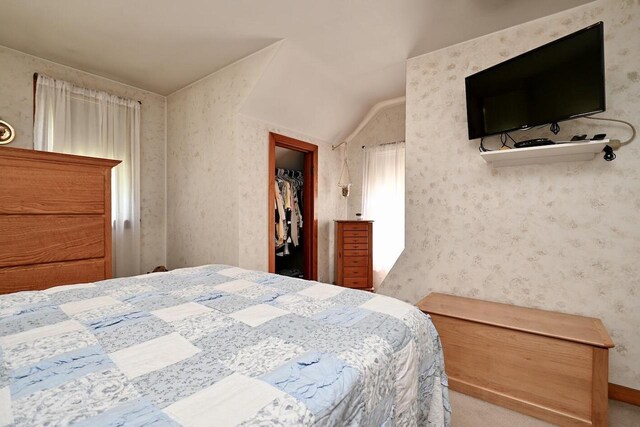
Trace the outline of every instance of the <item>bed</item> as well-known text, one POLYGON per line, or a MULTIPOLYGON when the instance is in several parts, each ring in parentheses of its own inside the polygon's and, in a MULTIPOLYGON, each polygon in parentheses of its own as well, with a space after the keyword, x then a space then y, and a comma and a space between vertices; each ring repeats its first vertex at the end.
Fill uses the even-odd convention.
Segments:
POLYGON ((117 161, 2 147, 0 155, 0 211, 0 426, 67 425, 89 426, 106 425, 208 425, 275 426, 324 425, 447 426, 450 422, 447 383, 440 340, 428 316, 400 301, 367 292, 220 265, 213 265, 111 280, 110 171, 117 161))
POLYGON ((441 342, 429 317, 405 302, 367 292, 222 265, 210 265, 139 276, 0 295, 0 425, 189 425, 294 426, 303 425, 404 426, 449 425, 451 418, 441 342))

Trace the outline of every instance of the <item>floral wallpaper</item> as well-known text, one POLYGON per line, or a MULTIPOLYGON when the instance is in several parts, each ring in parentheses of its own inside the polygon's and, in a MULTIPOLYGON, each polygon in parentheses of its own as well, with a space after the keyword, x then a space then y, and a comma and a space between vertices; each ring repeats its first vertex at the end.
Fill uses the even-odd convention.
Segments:
POLYGON ((352 182, 351 192, 348 198, 348 219, 356 219, 356 213, 362 212, 362 203, 363 167, 364 151, 363 146, 373 146, 385 143, 400 141, 405 139, 405 103, 397 105, 380 110, 363 129, 349 142, 347 151, 349 166, 352 182))
POLYGON ((239 115, 240 108, 275 52, 277 46, 267 48, 188 86, 166 98, 158 95, 0 46, 0 117, 12 123, 18 134, 11 147, 32 148, 33 96, 33 73, 37 72, 122 96, 142 101, 141 124, 141 150, 142 272, 149 271, 157 265, 165 264, 174 267, 216 262, 238 264, 250 268, 267 269, 266 186, 255 184, 265 182, 267 164, 268 132, 274 131, 319 145, 319 278, 330 283, 333 278, 333 218, 344 218, 346 207, 337 187, 343 149, 332 151, 329 143, 239 115), (165 198, 165 163, 167 175, 165 198), (165 161, 165 142, 168 149, 165 161), (165 116, 167 125, 165 138, 165 116))
MULTIPOLYGON (((615 162, 592 161, 491 169, 477 154, 478 141, 467 141, 463 77, 601 20, 605 23, 606 44, 607 112, 601 116, 628 120, 640 127, 640 0, 599 0, 588 4, 418 57, 407 62, 406 120, 407 170, 406 249, 379 291, 414 303, 432 291, 437 291, 602 318, 617 346, 610 353, 610 381, 640 389, 640 224, 640 139, 619 150, 615 162)), ((18 135, 12 147, 32 148, 33 76, 34 71, 142 101, 141 175, 142 263, 144 270, 165 262, 165 248, 169 266, 175 267, 213 262, 238 264, 248 268, 266 269, 266 186, 262 186, 266 173, 267 133, 273 131, 307 140, 320 146, 319 237, 319 280, 333 280, 333 219, 359 211, 361 172, 357 151, 377 138, 399 140, 403 110, 386 110, 350 144, 349 155, 354 186, 352 195, 346 203, 336 187, 340 172, 342 149, 332 152, 328 144, 237 114, 274 52, 268 48, 191 85, 166 98, 0 46, 0 116, 14 125, 18 135)), ((621 139, 630 135, 626 127, 578 120, 563 122, 561 136, 604 132, 621 139)), ((545 131, 530 131, 515 138, 543 136, 545 131)))
POLYGON ((240 177, 247 171, 238 156, 238 147, 235 141, 237 113, 275 51, 274 46, 265 49, 200 80, 168 96, 167 101, 167 193, 168 201, 167 254, 168 264, 172 268, 212 263, 237 264, 239 249, 239 223, 240 177))
POLYGON ((334 276, 334 240, 335 232, 333 220, 345 218, 346 212, 345 201, 337 185, 342 163, 342 147, 332 152, 330 144, 324 141, 245 116, 239 115, 237 125, 237 144, 240 151, 239 156, 244 165, 241 181, 239 214, 240 212, 239 259, 238 263, 241 267, 266 271, 268 267, 268 227, 266 214, 268 200, 266 180, 268 161, 268 133, 273 132, 302 140, 318 146, 318 202, 316 206, 318 221, 318 281, 332 283, 334 276))
POLYGON ((319 280, 332 281, 333 259, 333 219, 343 217, 346 209, 337 186, 342 151, 331 151, 329 143, 306 136, 239 114, 239 110, 276 51, 277 45, 262 50, 173 94, 168 97, 168 153, 168 262, 171 267, 191 266, 209 263, 225 263, 253 269, 264 270, 268 268, 268 248, 267 199, 268 135, 270 131, 301 139, 319 146, 318 254, 319 280))
MULTIPOLYGON (((640 0, 599 0, 589 4, 411 59, 407 63, 406 149, 407 155, 406 248, 379 291, 413 303, 434 291, 601 318, 617 346, 610 352, 610 382, 640 389, 640 218, 640 139, 618 150, 616 161, 606 162, 599 156, 593 161, 549 164, 491 169, 478 154, 478 140, 469 141, 467 136, 464 77, 598 21, 604 21, 605 37, 607 111, 600 116, 627 120, 640 127, 640 0)), ((561 123, 560 138, 580 133, 606 133, 615 138, 626 139, 631 133, 625 126, 596 124, 581 119, 561 123)), ((517 139, 537 136, 534 131, 512 135, 517 139)))
POLYGON ((156 266, 165 264, 165 131, 165 97, 65 66, 0 46, 0 117, 12 124, 16 131, 16 138, 9 147, 33 149, 33 73, 40 73, 72 82, 81 86, 104 91, 120 96, 141 101, 141 204, 141 273, 150 271, 156 266))

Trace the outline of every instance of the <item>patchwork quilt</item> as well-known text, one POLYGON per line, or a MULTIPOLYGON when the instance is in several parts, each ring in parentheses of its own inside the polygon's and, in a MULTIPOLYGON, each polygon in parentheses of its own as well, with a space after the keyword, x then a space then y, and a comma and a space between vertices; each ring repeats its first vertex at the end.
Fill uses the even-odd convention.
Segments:
POLYGON ((400 300, 366 292, 223 265, 211 265, 86 284, 56 287, 43 291, 0 295, 0 425, 157 426, 231 426, 449 426, 450 418, 447 383, 440 340, 428 316, 400 300))

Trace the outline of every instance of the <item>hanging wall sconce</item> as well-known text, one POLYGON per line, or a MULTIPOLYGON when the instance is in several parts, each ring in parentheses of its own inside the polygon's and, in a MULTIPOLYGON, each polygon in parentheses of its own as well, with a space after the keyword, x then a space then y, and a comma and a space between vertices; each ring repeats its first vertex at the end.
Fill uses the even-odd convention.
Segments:
POLYGON ((3 145, 11 143, 15 137, 15 133, 14 129, 10 124, 3 120, 0 120, 0 145, 3 145))

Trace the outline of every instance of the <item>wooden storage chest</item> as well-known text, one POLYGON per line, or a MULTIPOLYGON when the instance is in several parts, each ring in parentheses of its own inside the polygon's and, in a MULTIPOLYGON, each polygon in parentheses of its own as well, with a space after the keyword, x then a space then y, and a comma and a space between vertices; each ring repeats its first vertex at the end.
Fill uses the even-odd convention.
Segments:
POLYGON ((600 319, 534 309, 436 293, 432 293, 418 303, 418 308, 429 314, 441 338, 450 388, 457 391, 563 426, 606 426, 608 415, 608 349, 615 346, 600 319))

